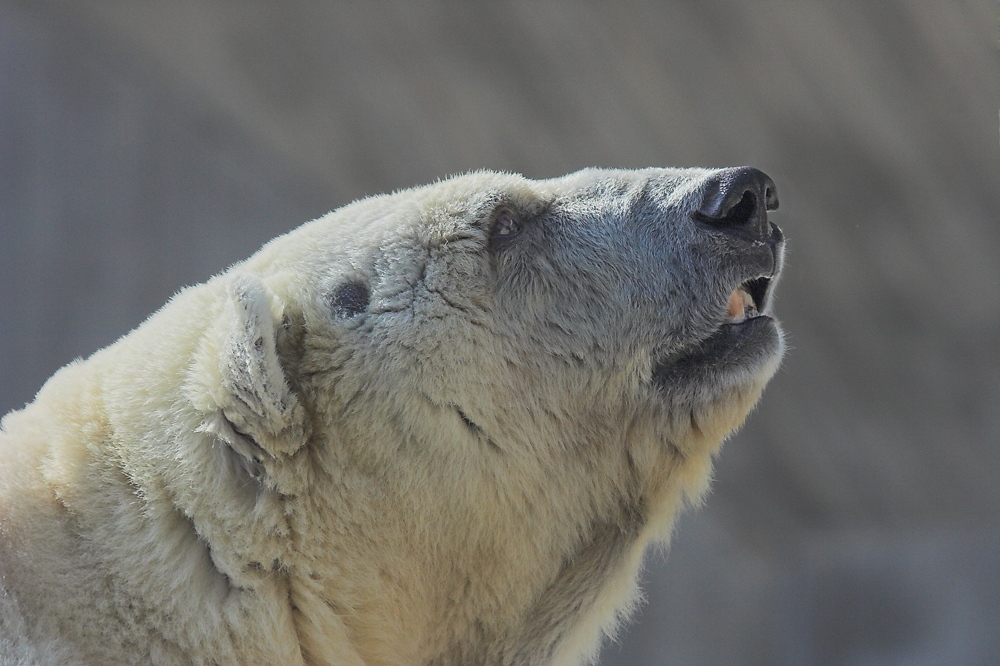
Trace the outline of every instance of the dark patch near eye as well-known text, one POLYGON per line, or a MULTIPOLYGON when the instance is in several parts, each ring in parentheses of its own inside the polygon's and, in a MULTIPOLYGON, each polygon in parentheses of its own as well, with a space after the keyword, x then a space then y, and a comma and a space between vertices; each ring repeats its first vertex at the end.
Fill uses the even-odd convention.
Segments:
POLYGON ((342 286, 333 293, 330 300, 334 314, 340 317, 349 318, 364 312, 368 306, 370 298, 368 288, 361 283, 351 282, 342 286))
POLYGON ((514 210, 508 206, 501 206, 494 212, 492 222, 490 228, 490 240, 496 242, 503 242, 513 238, 519 234, 523 227, 523 221, 520 215, 514 210))

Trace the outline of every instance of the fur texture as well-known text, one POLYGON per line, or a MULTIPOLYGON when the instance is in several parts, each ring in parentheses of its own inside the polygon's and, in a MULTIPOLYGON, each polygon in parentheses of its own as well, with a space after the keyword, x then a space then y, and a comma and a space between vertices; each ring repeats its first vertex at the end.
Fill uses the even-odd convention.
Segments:
POLYGON ((589 659, 634 603, 638 570, 647 544, 667 541, 677 510, 703 496, 719 444, 741 423, 778 365, 783 347, 776 323, 765 316, 723 335, 729 297, 741 282, 780 270, 780 242, 750 244, 691 220, 713 170, 654 169, 638 171, 588 170, 544 182, 484 171, 352 204, 273 241, 254 256, 205 284, 186 289, 135 331, 85 361, 72 363, 50 378, 33 403, 3 419, 0 447, 0 662, 20 664, 333 664, 344 665, 574 664, 589 659))

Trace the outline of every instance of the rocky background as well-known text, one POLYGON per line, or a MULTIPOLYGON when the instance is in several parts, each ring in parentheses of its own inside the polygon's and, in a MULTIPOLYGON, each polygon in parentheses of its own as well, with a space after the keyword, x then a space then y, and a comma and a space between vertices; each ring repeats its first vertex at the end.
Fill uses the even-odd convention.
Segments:
POLYGON ((803 3, 788 1, 382 3, 0 0, 0 413, 22 406, 57 367, 115 341, 183 286, 204 280, 286 230, 360 197, 486 166, 546 178, 587 166, 759 166, 777 181, 789 255, 776 306, 790 336, 791 353, 747 426, 725 446, 707 506, 682 518, 668 561, 654 553, 645 572, 646 606, 619 641, 603 650, 601 665, 848 664, 991 664, 1000 652, 1000 47, 996 2, 803 3))

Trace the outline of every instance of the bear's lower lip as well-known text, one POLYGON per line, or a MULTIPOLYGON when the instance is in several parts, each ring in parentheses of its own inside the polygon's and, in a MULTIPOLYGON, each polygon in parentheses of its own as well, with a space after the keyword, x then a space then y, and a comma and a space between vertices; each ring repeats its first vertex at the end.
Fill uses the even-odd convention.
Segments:
POLYGON ((766 367, 774 356, 781 353, 781 337, 776 321, 768 315, 758 315, 735 323, 725 323, 711 335, 686 352, 663 361, 654 366, 652 375, 654 383, 667 390, 673 387, 690 387, 698 384, 723 382, 728 378, 744 377, 766 367))

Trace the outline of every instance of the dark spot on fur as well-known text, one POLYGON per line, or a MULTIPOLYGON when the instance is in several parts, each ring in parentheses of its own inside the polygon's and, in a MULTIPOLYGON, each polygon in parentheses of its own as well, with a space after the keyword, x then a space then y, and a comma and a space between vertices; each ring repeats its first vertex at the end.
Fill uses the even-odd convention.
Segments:
POLYGON ((468 429, 476 436, 486 443, 489 447, 495 451, 501 451, 500 447, 475 423, 459 408, 456 406, 455 408, 459 416, 468 429))
POLYGON ((356 282, 350 282, 338 288, 332 295, 330 299, 333 311, 336 316, 344 318, 353 317, 365 311, 368 306, 370 298, 368 288, 363 284, 356 282))
POLYGON ((477 432, 480 432, 480 428, 473 422, 469 418, 461 409, 456 409, 462 421, 471 429, 477 432))

